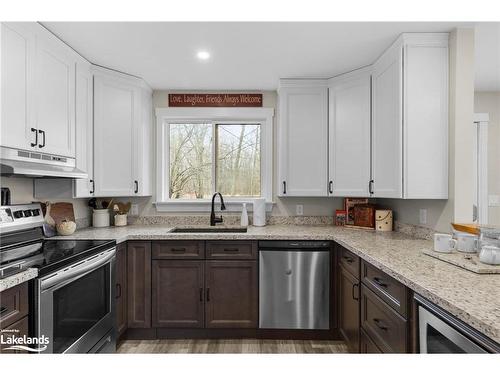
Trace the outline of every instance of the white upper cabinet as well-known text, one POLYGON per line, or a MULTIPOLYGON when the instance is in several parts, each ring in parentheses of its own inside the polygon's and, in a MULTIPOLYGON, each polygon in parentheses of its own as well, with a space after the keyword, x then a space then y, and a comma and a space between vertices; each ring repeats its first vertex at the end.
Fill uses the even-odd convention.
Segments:
POLYGON ((76 94, 75 99, 76 152, 76 167, 81 170, 87 172, 89 178, 85 179, 74 179, 74 197, 92 197, 94 193, 93 168, 93 77, 91 69, 91 64, 83 59, 77 63, 76 69, 75 90, 76 94))
POLYGON ((278 196, 327 196, 328 154, 328 89, 325 80, 281 80, 279 91, 279 145, 279 174, 278 196))
POLYGON ((378 60, 374 65, 372 76, 372 172, 374 197, 404 198, 411 199, 447 199, 448 193, 448 33, 432 34, 403 34, 378 60))
POLYGON ((39 134, 39 147, 41 152, 71 157, 75 157, 75 77, 76 59, 75 52, 56 38, 53 34, 42 28, 37 35, 36 48, 36 124, 39 134))
POLYGON ((403 197, 410 199, 448 199, 448 191, 448 78, 449 67, 448 56, 448 34, 436 34, 425 39, 417 38, 405 38, 404 55, 404 117, 403 144, 404 158, 403 174, 404 186, 403 197))
POLYGON ((30 23, 1 23, 2 41, 2 137, 1 146, 43 152, 68 157, 75 157, 75 70, 77 54, 42 26, 34 22, 30 23))
POLYGON ((153 109, 152 104, 152 91, 144 87, 141 91, 141 120, 136 129, 136 135, 137 153, 135 171, 135 177, 134 181, 137 181, 135 187, 137 191, 136 195, 144 196, 148 196, 152 195, 152 173, 151 173, 153 153, 152 134, 153 134, 152 127, 153 122, 152 117, 152 113, 153 109))
POLYGON ((143 115, 147 111, 141 107, 146 106, 151 114, 151 101, 143 100, 144 85, 141 80, 127 75, 103 69, 96 68, 94 74, 94 170, 95 196, 123 196, 150 195, 150 184, 151 168, 150 159, 146 160, 143 156, 146 150, 149 151, 151 131, 145 133, 144 128, 146 121, 151 125, 150 119, 143 122, 143 115))
POLYGON ((30 150, 37 148, 37 133, 34 115, 34 72, 35 36, 26 23, 1 23, 1 146, 19 149, 30 150))
POLYGON ((402 198, 402 87, 402 50, 394 45, 374 64, 372 76, 373 93, 372 116, 372 168, 373 192, 375 197, 402 198))
POLYGON ((329 80, 329 196, 340 196, 369 197, 370 170, 370 137, 371 115, 370 107, 371 93, 371 68, 366 68, 333 78, 329 80))

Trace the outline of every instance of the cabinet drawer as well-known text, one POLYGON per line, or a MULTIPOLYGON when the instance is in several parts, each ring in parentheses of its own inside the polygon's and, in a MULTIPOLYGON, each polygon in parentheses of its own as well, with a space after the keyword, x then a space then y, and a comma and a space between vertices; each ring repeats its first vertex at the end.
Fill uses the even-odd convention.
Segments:
POLYGON ((154 241, 152 244, 152 259, 203 259, 205 254, 204 253, 204 241, 154 241))
MULTIPOLYGON (((2 335, 5 342, 8 337, 17 337, 28 336, 29 332, 29 327, 28 318, 27 316, 5 328, 5 330, 9 332, 2 335)), ((5 349, 11 346, 7 344, 0 344, 0 352, 7 354, 25 354, 29 352, 22 350, 7 350, 5 349)))
POLYGON ((376 345, 373 341, 366 333, 362 328, 360 331, 360 353, 365 354, 379 354, 383 353, 376 345))
POLYGON ((257 259, 257 242, 255 241, 206 241, 206 255, 207 259, 257 259))
POLYGON ((338 244, 339 254, 339 261, 342 266, 354 276, 359 279, 360 273, 360 259, 359 257, 343 247, 338 244))
POLYGON ((0 293, 0 328, 4 328, 19 320, 28 314, 28 284, 26 281, 25 283, 15 286, 0 293))
POLYGON ((380 270, 363 260, 361 273, 362 275, 362 282, 373 291, 395 310, 400 314, 406 318, 408 313, 408 290, 404 285, 380 270))
POLYGON ((407 353, 407 348, 408 326, 407 321, 398 314, 379 297, 364 285, 361 286, 361 326, 373 341, 383 352, 394 353, 407 353))

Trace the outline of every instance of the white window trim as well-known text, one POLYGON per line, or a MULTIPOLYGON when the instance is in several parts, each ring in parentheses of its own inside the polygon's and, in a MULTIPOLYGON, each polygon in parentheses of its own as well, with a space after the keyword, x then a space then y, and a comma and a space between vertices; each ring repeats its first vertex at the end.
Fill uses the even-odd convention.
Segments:
MULTIPOLYGON (((273 154, 273 126, 274 108, 156 108, 156 137, 157 141, 156 148, 156 210, 160 212, 209 212, 211 208, 211 200, 190 200, 170 199, 168 195, 169 177, 166 168, 169 164, 169 145, 165 143, 167 127, 163 124, 182 121, 186 122, 219 121, 224 122, 228 121, 259 122, 261 126, 261 182, 262 196, 266 201, 266 211, 271 211, 273 205, 272 198, 273 154)), ((249 203, 248 210, 253 211, 253 198, 234 198, 226 197, 224 201, 228 211, 240 211, 242 203, 249 203)))

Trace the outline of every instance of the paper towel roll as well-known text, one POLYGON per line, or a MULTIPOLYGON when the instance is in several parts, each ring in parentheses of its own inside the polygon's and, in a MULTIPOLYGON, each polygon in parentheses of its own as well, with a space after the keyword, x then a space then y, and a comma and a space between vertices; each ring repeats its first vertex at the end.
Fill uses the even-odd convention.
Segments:
POLYGON ((253 202, 253 226, 265 226, 266 224, 266 205, 265 198, 256 198, 253 202))

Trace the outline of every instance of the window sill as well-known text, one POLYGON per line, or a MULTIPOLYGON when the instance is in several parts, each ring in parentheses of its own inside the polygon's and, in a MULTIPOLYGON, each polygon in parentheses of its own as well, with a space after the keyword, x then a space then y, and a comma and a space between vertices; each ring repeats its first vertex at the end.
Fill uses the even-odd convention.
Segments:
MULTIPOLYGON (((180 200, 178 201, 156 202, 154 204, 156 208, 157 212, 211 212, 211 200, 180 200)), ((253 200, 251 199, 232 200, 226 199, 224 201, 226 208, 225 212, 241 212, 243 203, 247 203, 247 212, 253 212, 253 200)), ((274 204, 272 201, 266 201, 266 212, 271 212, 274 204)), ((220 201, 217 197, 216 202, 216 209, 219 210, 220 206, 220 201)))

